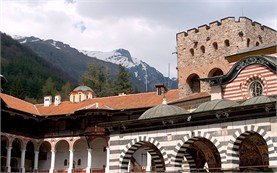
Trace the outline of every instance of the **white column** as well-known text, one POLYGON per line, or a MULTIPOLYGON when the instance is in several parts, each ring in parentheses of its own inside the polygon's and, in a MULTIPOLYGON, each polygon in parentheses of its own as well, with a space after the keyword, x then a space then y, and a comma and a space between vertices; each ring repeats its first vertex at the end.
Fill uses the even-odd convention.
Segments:
POLYGON ((35 151, 34 154, 34 172, 37 172, 38 170, 38 161, 39 151, 35 151))
POLYGON ((146 172, 150 172, 151 170, 151 157, 150 153, 147 152, 147 157, 146 168, 146 172))
POLYGON ((50 173, 54 173, 55 165, 55 157, 56 151, 55 150, 51 150, 51 166, 49 171, 50 173))
POLYGON ((86 173, 90 173, 91 171, 92 157, 92 149, 90 148, 88 148, 88 153, 87 164, 86 173))
POLYGON ((25 157, 26 149, 22 149, 21 152, 21 172, 24 173, 25 173, 25 157))
POLYGON ((6 167, 7 171, 6 169, 7 172, 11 172, 11 168, 10 164, 11 160, 11 153, 12 147, 7 147, 7 154, 6 167))
POLYGON ((68 151, 70 152, 69 157, 69 164, 68 173, 72 173, 73 171, 73 163, 74 151, 75 150, 71 149, 68 151))
POLYGON ((108 173, 109 173, 109 164, 110 154, 110 150, 108 145, 106 148, 106 165, 105 172, 108 173))

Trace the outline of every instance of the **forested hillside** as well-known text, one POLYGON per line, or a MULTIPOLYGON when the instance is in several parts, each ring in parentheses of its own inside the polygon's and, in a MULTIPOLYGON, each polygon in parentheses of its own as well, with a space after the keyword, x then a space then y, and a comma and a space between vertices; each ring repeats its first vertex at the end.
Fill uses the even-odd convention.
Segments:
POLYGON ((24 47, 18 42, 14 40, 9 36, 1 32, 1 74, 4 75, 7 80, 7 82, 2 86, 3 92, 17 97, 23 99, 33 102, 41 101, 44 95, 60 93, 63 95, 66 95, 63 90, 70 90, 72 85, 76 85, 76 81, 67 75, 62 71, 52 66, 47 62, 41 58, 28 48, 24 47))

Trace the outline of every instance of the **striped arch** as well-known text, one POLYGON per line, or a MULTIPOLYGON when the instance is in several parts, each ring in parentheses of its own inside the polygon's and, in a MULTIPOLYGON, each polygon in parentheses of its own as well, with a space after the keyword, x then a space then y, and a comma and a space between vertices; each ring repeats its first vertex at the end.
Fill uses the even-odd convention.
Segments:
POLYGON ((186 151, 190 145, 201 138, 204 138, 211 142, 215 147, 217 149, 220 156, 220 161, 222 166, 222 163, 226 162, 226 156, 222 147, 222 146, 218 140, 213 137, 213 136, 206 132, 198 131, 199 132, 194 135, 191 133, 184 136, 181 142, 177 144, 174 150, 173 157, 171 160, 172 165, 175 167, 175 171, 178 171, 182 169, 182 161, 184 160, 184 156, 186 158, 189 166, 188 170, 189 169, 194 169, 196 168, 196 164, 192 156, 187 152, 186 151))
POLYGON ((254 133, 258 133, 266 142, 268 149, 269 161, 269 165, 272 165, 272 163, 274 159, 274 146, 271 137, 267 134, 266 130, 265 130, 261 127, 256 126, 252 125, 247 125, 249 126, 246 126, 242 129, 237 130, 231 138, 227 148, 228 163, 231 163, 233 168, 238 168, 239 166, 239 149, 240 145, 243 140, 244 139, 254 133))
POLYGON ((146 146, 148 147, 144 148, 151 156, 155 164, 157 173, 158 172, 165 172, 166 166, 169 162, 164 148, 162 147, 161 146, 159 142, 153 138, 150 138, 146 136, 141 136, 137 138, 132 140, 129 144, 127 144, 122 152, 121 152, 119 160, 119 166, 122 171, 126 171, 128 168, 128 164, 133 154, 141 147, 146 145, 146 146), (150 144, 154 146, 160 153, 158 153, 153 148, 147 146, 147 144, 149 145, 150 144))

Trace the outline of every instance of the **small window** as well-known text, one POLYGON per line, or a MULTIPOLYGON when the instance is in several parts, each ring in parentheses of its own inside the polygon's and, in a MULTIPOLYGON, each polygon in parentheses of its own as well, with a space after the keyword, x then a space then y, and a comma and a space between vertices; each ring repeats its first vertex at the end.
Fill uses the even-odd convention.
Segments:
POLYGON ((247 47, 251 46, 250 45, 250 39, 248 37, 247 42, 247 47))
POLYGON ((202 53, 205 53, 205 47, 203 46, 200 47, 202 53))
POLYGON ((67 166, 68 164, 68 162, 66 158, 64 161, 64 166, 67 166))
POLYGON ((190 49, 190 52, 193 57, 194 55, 194 49, 190 49))
POLYGON ((230 43, 228 39, 224 41, 225 45, 225 46, 229 47, 230 45, 230 43))
POLYGON ((259 46, 259 42, 256 42, 256 46, 259 46))
POLYGON ((244 35, 242 31, 241 31, 237 34, 241 37, 243 37, 243 35, 244 35))
POLYGON ((81 165, 81 159, 78 159, 78 163, 76 164, 81 165))
POLYGON ((217 42, 215 42, 214 41, 213 46, 216 51, 218 49, 218 45, 217 42))
POLYGON ((251 82, 250 83, 248 87, 248 90, 251 97, 254 97, 259 96, 263 94, 263 85, 261 81, 259 80, 254 80, 251 82))
POLYGON ((260 43, 264 43, 263 42, 261 35, 258 36, 259 38, 260 43))

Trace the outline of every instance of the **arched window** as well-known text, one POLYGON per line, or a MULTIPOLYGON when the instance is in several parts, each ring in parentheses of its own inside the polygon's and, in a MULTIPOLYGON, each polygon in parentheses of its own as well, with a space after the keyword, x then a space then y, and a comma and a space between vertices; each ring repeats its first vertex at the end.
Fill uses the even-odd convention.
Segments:
POLYGON ((79 94, 79 102, 81 102, 81 94, 79 94))
POLYGON ((259 46, 259 42, 256 42, 256 46, 259 46))
POLYGON ((230 43, 228 39, 227 38, 224 42, 226 47, 229 47, 230 45, 230 43))
POLYGON ((216 51, 218 49, 218 45, 217 42, 215 42, 214 41, 213 46, 216 51))
POLYGON ((202 45, 200 48, 202 53, 205 53, 205 47, 202 45))
POLYGON ((248 37, 247 42, 247 47, 251 46, 250 45, 250 39, 248 37))
POLYGON ((68 164, 68 160, 66 158, 64 161, 64 166, 67 166, 68 164))
POLYGON ((187 83, 191 92, 193 93, 197 93, 200 92, 200 83, 199 76, 196 74, 191 74, 187 79, 187 83))
POLYGON ((80 165, 81 165, 81 159, 78 159, 78 160, 77 164, 80 165))
POLYGON ((262 80, 256 79, 252 81, 251 81, 248 86, 248 91, 251 97, 255 97, 258 96, 263 95, 263 89, 264 91, 263 83, 260 81, 262 80))
POLYGON ((223 71, 222 70, 218 68, 215 68, 211 70, 210 71, 208 75, 208 77, 211 77, 223 75, 223 71))
POLYGON ((194 49, 191 48, 190 51, 191 55, 194 56, 194 49))

